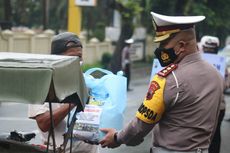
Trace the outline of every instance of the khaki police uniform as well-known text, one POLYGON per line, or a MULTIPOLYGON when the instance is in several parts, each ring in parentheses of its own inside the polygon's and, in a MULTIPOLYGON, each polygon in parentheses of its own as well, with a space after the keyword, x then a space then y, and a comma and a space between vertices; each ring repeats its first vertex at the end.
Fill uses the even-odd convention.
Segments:
POLYGON ((184 31, 180 37, 176 35, 175 39, 186 36, 185 34, 191 34, 191 38, 186 39, 185 38, 183 51, 185 56, 176 64, 169 64, 172 63, 176 63, 175 59, 179 59, 175 52, 174 48, 158 48, 157 58, 159 59, 161 65, 168 65, 164 69, 157 73, 152 79, 143 103, 139 108, 134 119, 122 130, 114 134, 114 142, 118 144, 124 144, 133 146, 141 143, 146 135, 151 131, 153 132, 153 141, 151 149, 152 153, 208 153, 208 149, 215 129, 217 124, 217 118, 219 114, 220 104, 222 100, 223 86, 223 79, 214 67, 202 59, 200 53, 195 50, 196 44, 195 41, 194 24, 205 19, 205 16, 190 16, 184 17, 166 16, 151 12, 153 19, 153 23, 156 33, 154 42, 159 42, 163 41, 160 47, 168 46, 167 39, 169 39, 169 44, 173 38, 171 35, 184 31), (184 45, 191 42, 190 45, 184 45), (190 48, 194 50, 187 50, 190 48))
POLYGON ((223 81, 220 75, 215 68, 202 59, 200 53, 195 53, 187 56, 177 65, 170 65, 155 76, 151 82, 148 92, 144 101, 137 113, 135 118, 130 122, 126 128, 118 133, 117 137, 119 142, 129 145, 136 145, 142 142, 144 136, 145 136, 155 127, 153 131, 153 146, 157 147, 155 151, 160 149, 160 152, 170 151, 195 152, 200 150, 207 151, 210 143, 214 128, 216 127, 218 112, 222 98, 223 86, 223 81))

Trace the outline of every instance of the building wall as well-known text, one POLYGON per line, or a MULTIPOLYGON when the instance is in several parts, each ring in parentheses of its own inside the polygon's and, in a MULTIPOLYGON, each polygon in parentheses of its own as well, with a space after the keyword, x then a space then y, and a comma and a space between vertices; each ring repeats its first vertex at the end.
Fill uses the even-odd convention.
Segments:
MULTIPOLYGON (((23 32, 14 32, 9 30, 5 30, 1 32, 0 33, 0 52, 18 52, 25 53, 46 54, 50 54, 51 42, 53 35, 54 37, 54 32, 51 30, 47 30, 42 33, 38 34, 31 30, 27 30, 23 32)), ((85 37, 80 37, 81 40, 83 45, 83 57, 84 63, 88 64, 92 64, 101 61, 102 55, 107 52, 111 53, 112 54, 114 50, 114 47, 110 41, 99 42, 96 38, 92 39, 88 42, 87 43, 85 37)), ((153 53, 153 44, 151 40, 151 38, 147 38, 146 41, 146 56, 152 55, 153 53)))

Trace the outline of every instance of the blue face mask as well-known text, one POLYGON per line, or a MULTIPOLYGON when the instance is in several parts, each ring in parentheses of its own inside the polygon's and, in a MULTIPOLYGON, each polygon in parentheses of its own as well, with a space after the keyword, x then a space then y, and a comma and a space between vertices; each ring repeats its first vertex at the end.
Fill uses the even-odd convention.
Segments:
POLYGON ((177 55, 175 53, 174 49, 172 48, 167 49, 163 48, 157 48, 154 53, 159 61, 162 67, 164 67, 172 63, 177 59, 177 55))

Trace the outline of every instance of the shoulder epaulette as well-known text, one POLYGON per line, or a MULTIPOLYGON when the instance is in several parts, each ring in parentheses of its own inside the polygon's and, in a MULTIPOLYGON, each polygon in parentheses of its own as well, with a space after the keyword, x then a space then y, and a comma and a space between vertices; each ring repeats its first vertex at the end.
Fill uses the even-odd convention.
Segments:
POLYGON ((158 75, 164 77, 168 76, 171 72, 177 68, 177 65, 175 64, 171 64, 169 65, 157 73, 158 75))

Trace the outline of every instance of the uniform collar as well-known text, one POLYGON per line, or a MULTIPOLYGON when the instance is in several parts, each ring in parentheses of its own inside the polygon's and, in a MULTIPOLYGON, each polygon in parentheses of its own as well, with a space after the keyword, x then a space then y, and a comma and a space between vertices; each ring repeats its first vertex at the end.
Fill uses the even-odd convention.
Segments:
POLYGON ((190 54, 184 57, 179 63, 179 65, 182 65, 186 63, 198 61, 202 60, 202 58, 200 52, 196 52, 191 54, 190 54))

